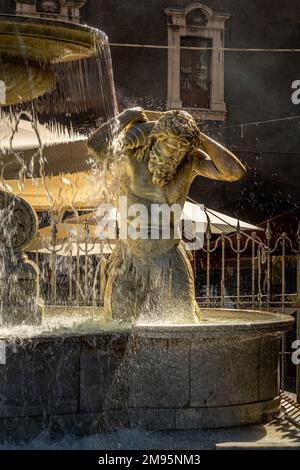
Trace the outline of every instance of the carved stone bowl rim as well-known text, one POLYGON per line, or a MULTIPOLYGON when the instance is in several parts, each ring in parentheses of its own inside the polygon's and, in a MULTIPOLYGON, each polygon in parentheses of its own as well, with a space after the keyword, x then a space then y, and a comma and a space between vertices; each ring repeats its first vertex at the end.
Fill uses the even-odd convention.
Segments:
POLYGON ((239 338, 244 341, 247 338, 259 337, 269 335, 281 335, 292 328, 295 319, 290 315, 260 310, 233 309, 217 308, 199 308, 203 316, 207 315, 207 321, 200 321, 196 324, 180 324, 144 323, 133 325, 132 332, 135 336, 155 339, 188 338, 195 338, 211 340, 221 338, 239 338), (226 319, 228 320, 236 314, 245 315, 245 320, 233 321, 226 323, 226 319), (211 323, 209 320, 210 315, 214 315, 219 319, 219 323, 216 321, 211 323), (258 314, 261 317, 265 317, 264 321, 255 318, 258 314), (249 315, 253 315, 253 320, 249 320, 249 315))

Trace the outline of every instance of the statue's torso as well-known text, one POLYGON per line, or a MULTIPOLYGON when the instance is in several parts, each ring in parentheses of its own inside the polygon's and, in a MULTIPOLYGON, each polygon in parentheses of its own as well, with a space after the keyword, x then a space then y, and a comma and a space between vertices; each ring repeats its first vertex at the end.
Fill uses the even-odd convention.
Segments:
MULTIPOLYGON (((127 229, 132 222, 138 217, 140 217, 140 222, 144 232, 148 234, 146 239, 141 238, 133 239, 130 237, 123 241, 136 255, 144 257, 158 255, 166 252, 179 243, 181 237, 178 238, 178 225, 183 207, 193 178, 192 163, 187 161, 179 167, 172 181, 162 187, 153 183, 151 174, 146 161, 137 161, 130 153, 126 158, 126 162, 123 174, 120 179, 120 187, 119 196, 126 196, 126 211, 127 229), (157 205, 165 204, 168 206, 178 205, 175 212, 170 211, 170 216, 166 215, 163 217, 152 217, 157 209, 157 205), (130 210, 134 204, 143 205, 146 209, 146 219, 142 218, 140 214, 137 214, 137 210, 130 210), (159 239, 155 239, 153 236, 154 231, 159 234, 159 239), (162 233, 170 233, 169 237, 162 236, 162 233)), ((122 214, 124 211, 124 206, 122 206, 122 214)), ((120 204, 119 206, 119 212, 121 212, 120 204)), ((124 223, 124 213, 122 219, 124 223)))

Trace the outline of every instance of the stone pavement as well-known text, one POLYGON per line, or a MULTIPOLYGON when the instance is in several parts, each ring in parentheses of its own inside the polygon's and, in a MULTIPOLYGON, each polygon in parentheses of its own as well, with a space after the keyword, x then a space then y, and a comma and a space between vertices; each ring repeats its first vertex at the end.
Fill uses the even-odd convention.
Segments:
POLYGON ((123 430, 104 433, 82 438, 68 436, 61 439, 51 439, 46 434, 42 435, 30 442, 19 444, 0 444, 0 450, 9 449, 44 449, 55 450, 59 449, 82 450, 198 450, 229 449, 300 449, 300 430, 283 418, 279 418, 271 423, 264 425, 246 426, 228 429, 193 431, 174 431, 154 432, 139 430, 123 430))

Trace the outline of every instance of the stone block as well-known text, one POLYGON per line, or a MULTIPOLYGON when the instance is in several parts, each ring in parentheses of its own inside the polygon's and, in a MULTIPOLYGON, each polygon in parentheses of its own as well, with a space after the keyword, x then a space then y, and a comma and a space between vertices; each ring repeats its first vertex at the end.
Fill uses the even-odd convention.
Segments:
POLYGON ((175 430, 175 409, 129 409, 128 414, 131 427, 154 431, 167 430, 175 430))
POLYGON ((277 339, 273 336, 261 338, 260 344, 259 355, 259 400, 267 400, 279 395, 279 358, 280 338, 278 337, 277 339))
POLYGON ((75 412, 78 407, 79 371, 79 345, 75 342, 64 341, 57 339, 49 342, 35 339, 14 344, 10 343, 6 349, 6 364, 0 366, 0 417, 42 415, 57 413, 66 413, 75 412))
POLYGON ((249 424, 264 423, 273 419, 278 415, 280 403, 279 398, 276 399, 262 402, 231 406, 204 408, 191 408, 176 410, 175 420, 175 425, 177 430, 202 429, 208 429, 238 426, 249 424))
POLYGON ((189 374, 190 344, 190 340, 168 339, 154 339, 148 340, 144 338, 140 338, 133 342, 130 354, 128 355, 127 370, 125 367, 124 372, 128 377, 128 385, 129 391, 128 406, 134 408, 174 408, 187 406, 189 402, 189 374))
POLYGON ((112 342, 109 338, 91 348, 83 348, 80 359, 80 412, 93 412, 117 408, 122 408, 126 406, 128 393, 127 376, 123 369, 126 362, 126 353, 128 340, 126 336, 116 336, 112 342))

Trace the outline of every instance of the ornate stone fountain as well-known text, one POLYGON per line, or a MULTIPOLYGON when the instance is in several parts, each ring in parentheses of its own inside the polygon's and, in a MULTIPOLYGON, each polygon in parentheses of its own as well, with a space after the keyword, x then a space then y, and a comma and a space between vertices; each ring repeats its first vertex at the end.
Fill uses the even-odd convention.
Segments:
MULTIPOLYGON (((181 244, 174 236, 176 226, 172 222, 173 238, 166 240, 120 240, 108 266, 105 296, 105 322, 100 310, 98 317, 89 319, 83 316, 82 308, 74 307, 67 326, 45 318, 40 326, 30 328, 0 329, 0 339, 5 349, 5 364, 0 366, 0 435, 2 439, 29 438, 46 429, 53 435, 64 433, 86 434, 123 427, 140 427, 148 429, 188 429, 221 427, 264 422, 273 418, 279 413, 279 347, 282 334, 289 329, 293 320, 289 317, 274 313, 234 310, 198 310, 193 291, 193 277, 188 257, 181 244)), ((125 195, 133 202, 143 202, 147 208, 153 202, 183 205, 195 173, 219 179, 239 179, 244 173, 243 167, 229 151, 202 134, 191 117, 185 113, 177 111, 163 114, 157 122, 149 121, 142 109, 128 110, 101 127, 90 137, 89 148, 98 160, 110 158, 125 165, 120 181, 120 195, 125 195), (115 158, 121 147, 125 160, 115 158)), ((6 104, 35 99, 56 86, 55 65, 59 61, 79 62, 95 53, 94 32, 88 28, 60 23, 12 18, 0 18, 0 50, 5 59, 0 78, 7 85, 6 104), (33 88, 28 83, 28 70, 33 78, 33 88)), ((111 77, 110 71, 102 68, 101 73, 111 77)), ((108 47, 103 40, 96 47, 108 47)), ((154 227, 141 224, 146 231, 154 227)))

